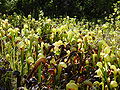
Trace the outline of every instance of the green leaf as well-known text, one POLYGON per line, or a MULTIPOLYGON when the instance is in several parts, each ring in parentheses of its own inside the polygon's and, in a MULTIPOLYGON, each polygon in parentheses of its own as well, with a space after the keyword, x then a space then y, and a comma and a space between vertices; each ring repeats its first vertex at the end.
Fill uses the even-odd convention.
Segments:
POLYGON ((103 66, 101 62, 97 62, 97 66, 100 68, 104 67, 103 66))
POLYGON ((111 62, 111 59, 109 55, 107 54, 105 54, 104 59, 104 60, 109 62, 110 60, 111 62))
POLYGON ((60 77, 60 73, 61 75, 62 68, 67 68, 67 64, 66 66, 65 62, 60 62, 58 65, 58 80, 60 77))
POLYGON ((60 62, 58 66, 61 67, 67 68, 67 66, 65 62, 60 62))
POLYGON ((74 83, 76 82, 72 80, 66 85, 66 90, 78 90, 78 85, 74 83))
POLYGON ((29 63, 34 63, 34 59, 32 57, 28 57, 27 62, 27 63, 31 64, 29 63))
POLYGON ((98 45, 102 47, 102 44, 104 46, 108 46, 106 42, 104 40, 101 40, 101 42, 100 40, 98 44, 100 44, 98 45))
POLYGON ((113 88, 114 88, 118 86, 117 82, 115 81, 111 81, 110 85, 112 89, 113 88))
POLYGON ((110 47, 109 46, 104 49, 104 53, 109 54, 110 52, 110 47))
POLYGON ((85 86, 86 85, 87 85, 92 87, 93 85, 91 81, 90 80, 86 80, 83 82, 85 86))

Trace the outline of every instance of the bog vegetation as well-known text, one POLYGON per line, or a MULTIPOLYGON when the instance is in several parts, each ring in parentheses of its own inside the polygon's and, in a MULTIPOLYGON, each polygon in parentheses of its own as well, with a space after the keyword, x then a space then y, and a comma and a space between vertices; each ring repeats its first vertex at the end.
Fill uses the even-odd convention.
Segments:
POLYGON ((70 90, 120 90, 120 7, 118 7, 120 0, 114 6, 114 12, 107 17, 104 18, 105 22, 101 20, 97 20, 97 23, 89 22, 86 18, 79 21, 75 18, 71 18, 68 16, 64 18, 52 18, 44 17, 42 11, 39 15, 39 19, 37 21, 29 15, 26 17, 19 15, 15 14, 11 15, 7 15, 5 14, 0 16, 0 75, 0 89, 8 89, 10 90, 19 88, 27 90, 27 89, 32 90, 38 90, 36 89, 45 90, 59 90, 63 89, 70 90))

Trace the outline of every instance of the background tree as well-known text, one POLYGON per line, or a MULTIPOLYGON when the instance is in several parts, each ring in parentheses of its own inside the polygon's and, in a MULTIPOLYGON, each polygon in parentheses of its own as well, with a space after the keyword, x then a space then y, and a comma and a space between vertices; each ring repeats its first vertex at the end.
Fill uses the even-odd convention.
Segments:
POLYGON ((12 14, 14 12, 27 16, 30 14, 35 18, 38 19, 39 15, 39 11, 42 10, 44 12, 44 16, 48 16, 54 18, 52 17, 67 16, 73 17, 76 16, 80 19, 81 18, 93 19, 94 18, 103 18, 113 12, 113 8, 112 7, 113 3, 117 2, 119 0, 1 0, 0 5, 0 11, 1 13, 12 14))

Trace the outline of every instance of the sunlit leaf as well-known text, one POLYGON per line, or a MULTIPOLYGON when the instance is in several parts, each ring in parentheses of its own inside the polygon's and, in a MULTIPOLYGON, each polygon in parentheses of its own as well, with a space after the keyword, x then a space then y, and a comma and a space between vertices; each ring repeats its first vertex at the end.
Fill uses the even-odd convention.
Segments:
POLYGON ((78 90, 78 87, 76 83, 75 85, 75 81, 71 80, 66 86, 66 90, 78 90))
POLYGON ((110 86, 113 88, 117 87, 118 85, 116 81, 111 81, 110 86))
POLYGON ((109 46, 104 49, 104 53, 109 54, 110 52, 110 47, 109 46))

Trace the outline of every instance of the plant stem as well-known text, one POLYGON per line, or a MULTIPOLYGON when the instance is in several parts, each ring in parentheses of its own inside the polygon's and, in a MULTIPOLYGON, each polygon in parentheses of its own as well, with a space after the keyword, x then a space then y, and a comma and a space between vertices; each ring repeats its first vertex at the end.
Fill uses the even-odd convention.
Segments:
POLYGON ((42 69, 41 71, 42 67, 42 62, 38 68, 38 81, 41 82, 41 81, 42 69))
POLYGON ((25 50, 21 49, 21 77, 23 75, 24 65, 24 51, 25 50))

